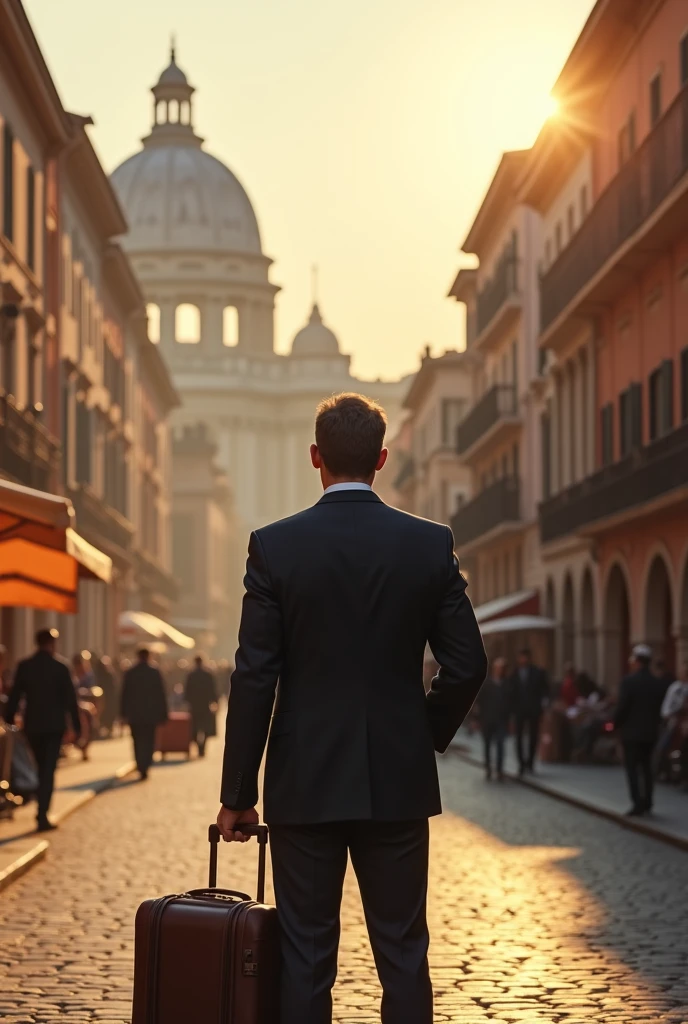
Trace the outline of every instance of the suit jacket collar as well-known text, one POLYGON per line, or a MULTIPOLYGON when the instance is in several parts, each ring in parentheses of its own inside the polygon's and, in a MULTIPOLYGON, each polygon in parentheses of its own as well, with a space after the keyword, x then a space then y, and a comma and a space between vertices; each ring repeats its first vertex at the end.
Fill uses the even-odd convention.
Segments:
POLYGON ((361 502, 376 503, 383 504, 382 500, 373 490, 346 489, 323 494, 317 505, 339 502, 361 502))

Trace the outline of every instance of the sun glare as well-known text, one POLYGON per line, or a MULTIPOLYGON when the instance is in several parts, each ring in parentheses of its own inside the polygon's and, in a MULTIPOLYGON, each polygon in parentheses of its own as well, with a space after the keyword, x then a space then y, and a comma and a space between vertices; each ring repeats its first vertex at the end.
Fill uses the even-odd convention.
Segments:
POLYGON ((560 110, 560 104, 558 99, 553 95, 551 94, 547 96, 545 103, 545 120, 548 120, 554 117, 556 117, 560 110))

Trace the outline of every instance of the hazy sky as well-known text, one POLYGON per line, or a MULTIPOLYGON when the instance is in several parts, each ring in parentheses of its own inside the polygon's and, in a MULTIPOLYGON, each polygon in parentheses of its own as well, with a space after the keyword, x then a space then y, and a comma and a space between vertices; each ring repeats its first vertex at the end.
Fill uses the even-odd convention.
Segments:
POLYGON ((429 342, 436 352, 463 345, 463 319, 455 303, 444 298, 459 264, 458 249, 503 150, 530 146, 544 117, 550 88, 593 4, 589 0, 272 0, 24 0, 65 105, 95 118, 94 141, 108 171, 133 152, 149 128, 152 104, 148 90, 168 61, 170 32, 177 33, 177 60, 197 88, 194 123, 208 150, 226 162, 245 185, 257 213, 265 252, 275 260, 271 278, 285 289, 277 298, 276 333, 278 350, 285 351, 310 310, 311 264, 319 263, 321 311, 362 376, 391 378, 415 368, 422 347, 429 342))

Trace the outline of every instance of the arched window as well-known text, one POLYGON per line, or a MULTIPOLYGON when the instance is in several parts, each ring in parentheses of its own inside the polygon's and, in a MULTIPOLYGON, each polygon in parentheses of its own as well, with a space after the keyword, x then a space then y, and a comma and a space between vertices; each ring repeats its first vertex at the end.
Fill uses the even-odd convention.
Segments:
POLYGON ((154 303, 147 303, 146 310, 148 321, 148 336, 151 342, 158 344, 160 341, 160 307, 154 303))
POLYGON ((169 102, 169 116, 168 118, 170 122, 175 123, 179 121, 179 113, 180 109, 178 100, 174 99, 169 102))
POLYGON ((179 117, 180 123, 187 125, 190 123, 190 102, 185 100, 180 102, 180 113, 179 117))
POLYGON ((237 307, 231 306, 226 306, 223 311, 223 344, 228 347, 232 347, 237 345, 239 340, 239 319, 237 307))
POLYGON ((175 338, 178 343, 187 344, 198 344, 201 339, 201 317, 199 308, 192 304, 184 303, 177 306, 175 313, 175 338))
POLYGON ((159 100, 156 106, 156 124, 161 124, 165 122, 166 118, 166 105, 164 100, 159 100))

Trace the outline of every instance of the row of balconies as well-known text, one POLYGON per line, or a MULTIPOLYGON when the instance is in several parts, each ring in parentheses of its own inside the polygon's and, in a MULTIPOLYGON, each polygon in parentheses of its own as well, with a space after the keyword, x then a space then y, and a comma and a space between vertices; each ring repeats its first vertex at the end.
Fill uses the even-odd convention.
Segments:
MULTIPOLYGON (((656 246, 665 246, 688 224, 688 90, 686 86, 604 192, 571 242, 540 280, 541 348, 556 347, 573 313, 584 314, 600 301, 609 301, 625 280, 617 271, 627 265, 637 270, 656 255, 656 246)), ((670 433, 540 504, 539 516, 542 542, 549 542, 573 533, 594 533, 603 519, 607 525, 614 517, 664 500, 674 492, 688 490, 688 422, 670 433)), ((463 462, 470 462, 520 428, 521 421, 516 390, 512 385, 497 385, 487 391, 458 426, 456 449, 463 462)), ((508 477, 490 485, 456 513, 452 523, 457 541, 463 548, 479 539, 482 544, 498 528, 511 528, 521 520, 518 480, 508 477)), ((493 282, 478 297, 478 313, 472 325, 471 348, 484 349, 507 328, 514 309, 520 305, 514 260, 502 259, 493 282)))

